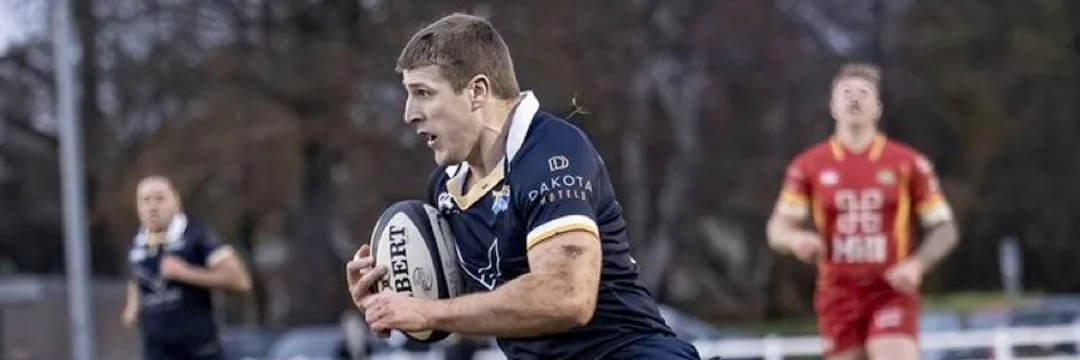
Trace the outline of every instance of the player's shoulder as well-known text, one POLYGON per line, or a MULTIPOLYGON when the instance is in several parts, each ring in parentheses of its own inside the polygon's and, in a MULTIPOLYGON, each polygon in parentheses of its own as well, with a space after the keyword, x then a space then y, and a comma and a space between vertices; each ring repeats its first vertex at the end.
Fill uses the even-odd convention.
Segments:
POLYGON ((169 230, 178 230, 185 236, 200 236, 204 234, 206 230, 205 224, 197 217, 192 215, 189 213, 177 214, 172 223, 169 230))
POLYGON ((205 222, 194 216, 185 214, 183 216, 184 226, 182 233, 184 238, 192 240, 207 240, 215 235, 208 225, 205 222))
POLYGON ((595 152, 592 144, 588 137, 582 129, 565 119, 539 110, 534 118, 515 159, 520 158, 524 159, 541 154, 552 152, 564 151, 595 152))
POLYGON ((583 130, 563 118, 544 112, 537 112, 519 148, 512 155, 510 162, 511 173, 528 174, 530 170, 543 168, 543 171, 555 172, 563 168, 571 167, 578 168, 585 166, 592 166, 600 160, 598 154, 590 140, 583 130))

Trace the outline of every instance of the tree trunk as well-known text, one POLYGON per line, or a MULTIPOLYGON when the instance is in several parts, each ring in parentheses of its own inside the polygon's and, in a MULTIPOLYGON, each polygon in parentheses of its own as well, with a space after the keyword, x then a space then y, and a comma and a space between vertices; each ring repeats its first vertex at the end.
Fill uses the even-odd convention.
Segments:
POLYGON ((288 325, 336 323, 348 297, 340 281, 312 281, 312 279, 336 279, 341 277, 340 261, 337 257, 331 244, 331 227, 335 212, 334 207, 335 190, 331 181, 331 171, 338 158, 324 145, 312 140, 304 144, 305 173, 302 188, 303 197, 301 208, 291 214, 286 239, 291 259, 289 265, 303 271, 288 271, 290 298, 286 319, 288 325))

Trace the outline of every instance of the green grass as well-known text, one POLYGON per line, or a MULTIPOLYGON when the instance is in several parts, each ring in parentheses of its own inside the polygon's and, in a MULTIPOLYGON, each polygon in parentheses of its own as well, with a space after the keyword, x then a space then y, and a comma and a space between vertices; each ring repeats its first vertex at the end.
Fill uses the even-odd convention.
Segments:
MULTIPOLYGON (((923 310, 927 310, 966 313, 989 308, 1010 306, 1032 301, 1036 298, 1037 294, 1026 294, 1016 302, 1011 301, 999 293, 988 293, 966 292, 964 293, 936 294, 923 296, 923 310)), ((776 334, 782 336, 814 334, 817 330, 816 321, 812 316, 807 318, 792 318, 740 324, 730 324, 744 330, 759 334, 776 334)))
POLYGON ((1026 294, 1022 296, 1016 301, 1012 301, 1000 293, 980 293, 970 292, 968 293, 955 293, 939 295, 924 296, 923 305, 925 309, 960 312, 968 312, 981 309, 1019 305, 1036 300, 1038 294, 1026 294))

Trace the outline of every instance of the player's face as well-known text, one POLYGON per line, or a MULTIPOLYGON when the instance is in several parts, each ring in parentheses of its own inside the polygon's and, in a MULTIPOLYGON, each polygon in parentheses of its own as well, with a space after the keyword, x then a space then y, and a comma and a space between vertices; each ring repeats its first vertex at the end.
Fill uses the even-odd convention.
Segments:
POLYGON ((179 206, 176 194, 169 183, 163 180, 157 179, 147 179, 140 183, 136 190, 138 215, 141 223, 149 232, 160 232, 166 229, 173 218, 179 212, 179 206))
POLYGON ((467 95, 468 91, 455 92, 450 84, 441 74, 440 68, 436 64, 403 71, 403 83, 408 93, 404 116, 406 123, 410 125, 434 153, 435 160, 438 165, 447 165, 464 162, 476 147, 483 127, 479 115, 473 111, 472 104, 467 95))
POLYGON ((832 114, 839 126, 848 126, 873 125, 881 115, 881 104, 879 99, 877 86, 860 77, 847 77, 838 81, 833 88, 830 106, 832 114))

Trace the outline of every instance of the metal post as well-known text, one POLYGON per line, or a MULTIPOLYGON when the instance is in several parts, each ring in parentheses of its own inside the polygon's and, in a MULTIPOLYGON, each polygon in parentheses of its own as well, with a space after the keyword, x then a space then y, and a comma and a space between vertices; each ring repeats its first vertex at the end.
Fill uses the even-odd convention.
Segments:
POLYGON ((1010 337, 1009 330, 1006 326, 999 326, 994 330, 993 343, 993 359, 1000 360, 1013 360, 1012 342, 1010 337))
POLYGON ((1010 236, 1003 239, 1000 245, 999 256, 999 261, 1004 291, 1009 299, 1014 301, 1019 299, 1023 290, 1022 279, 1023 275, 1022 262, 1022 254, 1020 249, 1019 240, 1015 237, 1010 236))
POLYGON ((0 305, 0 359, 5 359, 9 356, 6 353, 6 339, 4 331, 5 326, 3 312, 4 308, 0 305))
POLYGON ((52 5, 52 37, 57 95, 56 100, 59 129, 66 265, 72 353, 71 360, 94 360, 95 353, 91 306, 92 299, 89 295, 90 268, 87 249, 88 245, 85 204, 84 173, 82 159, 82 133, 76 104, 79 96, 77 83, 76 68, 79 58, 79 44, 73 33, 71 0, 53 0, 52 5))
POLYGON ((775 334, 768 334, 765 338, 763 343, 764 345, 764 360, 782 360, 784 357, 784 352, 783 347, 778 338, 775 334))

